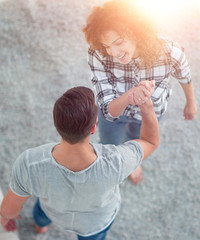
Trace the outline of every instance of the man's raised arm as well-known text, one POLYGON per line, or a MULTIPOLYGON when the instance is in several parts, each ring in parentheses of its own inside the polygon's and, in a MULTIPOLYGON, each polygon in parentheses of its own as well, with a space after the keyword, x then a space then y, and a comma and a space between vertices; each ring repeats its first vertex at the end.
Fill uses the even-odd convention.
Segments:
POLYGON ((147 102, 139 106, 141 111, 142 117, 142 123, 140 133, 140 139, 135 139, 135 141, 139 142, 143 150, 144 156, 143 160, 144 159, 152 153, 159 145, 160 144, 159 127, 158 121, 154 111, 153 104, 151 100, 150 98, 147 102))

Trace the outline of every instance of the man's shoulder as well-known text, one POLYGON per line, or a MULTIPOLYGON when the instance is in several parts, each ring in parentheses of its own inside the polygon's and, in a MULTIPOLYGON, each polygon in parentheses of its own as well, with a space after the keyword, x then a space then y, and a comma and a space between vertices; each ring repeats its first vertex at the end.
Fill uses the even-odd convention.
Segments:
POLYGON ((111 172, 112 170, 113 175, 117 173, 120 180, 119 182, 120 182, 130 174, 132 170, 133 170, 140 164, 141 164, 143 157, 143 151, 141 145, 137 142, 133 140, 124 143, 117 146, 110 144, 99 144, 95 146, 94 147, 97 153, 98 159, 98 163, 102 169, 102 166, 107 172, 109 168, 110 170, 111 172))
POLYGON ((18 162, 22 162, 22 161, 26 162, 30 164, 34 162, 41 161, 41 159, 43 159, 47 158, 50 154, 53 148, 56 144, 57 143, 50 143, 41 145, 31 148, 27 149, 19 155, 18 159, 17 160, 18 162))
POLYGON ((111 156, 113 153, 114 155, 124 153, 124 151, 129 151, 127 150, 136 151, 136 149, 141 149, 141 147, 139 143, 133 140, 131 140, 126 142, 116 146, 117 145, 111 144, 103 144, 99 143, 97 144, 93 144, 93 146, 96 152, 99 154, 111 156))

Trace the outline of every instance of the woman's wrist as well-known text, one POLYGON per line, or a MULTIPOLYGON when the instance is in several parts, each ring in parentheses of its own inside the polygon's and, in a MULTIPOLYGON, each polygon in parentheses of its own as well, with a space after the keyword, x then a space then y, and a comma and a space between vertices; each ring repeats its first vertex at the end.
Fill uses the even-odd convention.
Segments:
POLYGON ((124 94, 117 98, 112 101, 108 104, 108 108, 109 112, 113 117, 117 117, 121 115, 125 109, 129 104, 128 97, 128 93, 129 95, 128 91, 124 93, 124 94))

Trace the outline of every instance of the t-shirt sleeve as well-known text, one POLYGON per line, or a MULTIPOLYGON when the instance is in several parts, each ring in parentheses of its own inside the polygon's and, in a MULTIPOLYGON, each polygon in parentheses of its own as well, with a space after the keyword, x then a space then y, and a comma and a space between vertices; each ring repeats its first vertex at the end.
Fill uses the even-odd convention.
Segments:
POLYGON ((17 158, 13 165, 12 170, 11 178, 10 183, 9 185, 12 191, 17 195, 24 197, 30 196, 31 194, 30 180, 28 170, 28 168, 27 163, 28 165, 26 154, 28 153, 24 152, 17 158))
POLYGON ((143 151, 141 145, 137 142, 133 140, 126 142, 125 143, 118 146, 117 145, 117 149, 120 154, 119 156, 120 156, 121 167, 120 171, 119 180, 121 182, 131 174, 133 170, 134 170, 142 163, 143 157, 143 151))

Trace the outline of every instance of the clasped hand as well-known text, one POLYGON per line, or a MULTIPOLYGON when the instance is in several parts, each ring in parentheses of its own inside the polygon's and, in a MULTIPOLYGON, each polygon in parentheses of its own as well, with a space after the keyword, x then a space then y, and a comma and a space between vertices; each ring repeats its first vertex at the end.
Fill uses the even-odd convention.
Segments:
POLYGON ((130 91, 128 97, 129 104, 134 105, 138 105, 138 106, 143 104, 150 99, 151 96, 154 91, 155 84, 155 80, 151 80, 153 81, 141 81, 137 86, 129 90, 130 91))

